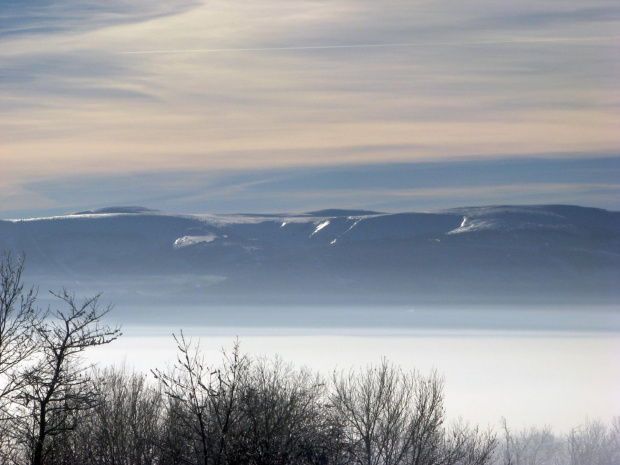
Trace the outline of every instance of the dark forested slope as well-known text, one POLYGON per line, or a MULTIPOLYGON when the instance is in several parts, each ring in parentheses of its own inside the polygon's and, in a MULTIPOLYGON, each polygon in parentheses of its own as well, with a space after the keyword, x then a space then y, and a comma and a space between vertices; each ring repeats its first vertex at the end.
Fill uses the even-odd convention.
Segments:
POLYGON ((461 208, 429 213, 406 213, 390 214, 361 211, 328 210, 296 215, 176 215, 140 208, 111 208, 49 218, 0 221, 0 249, 26 254, 28 275, 45 286, 59 282, 74 288, 82 286, 119 293, 132 299, 146 299, 152 293, 169 300, 206 301, 265 302, 286 300, 300 302, 405 302, 462 303, 495 302, 617 302, 620 264, 620 212, 564 205, 540 206, 504 206, 461 208))

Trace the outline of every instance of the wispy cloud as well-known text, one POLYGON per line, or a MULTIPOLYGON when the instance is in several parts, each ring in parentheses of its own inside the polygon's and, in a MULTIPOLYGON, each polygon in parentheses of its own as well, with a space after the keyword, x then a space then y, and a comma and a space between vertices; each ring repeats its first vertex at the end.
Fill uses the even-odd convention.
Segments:
POLYGON ((316 210, 329 207, 354 208, 370 208, 387 211, 433 210, 458 206, 517 203, 568 203, 617 209, 620 190, 620 161, 615 158, 584 158, 572 153, 559 154, 541 154, 536 158, 497 158, 473 161, 357 165, 249 170, 149 172, 108 175, 104 174, 76 176, 69 173, 59 179, 32 181, 20 186, 19 196, 11 198, 0 187, 0 205, 16 205, 17 209, 0 211, 0 217, 21 216, 18 209, 31 210, 30 216, 44 216, 113 205, 142 205, 166 211, 186 213, 265 212, 296 212, 316 210))
POLYGON ((19 35, 52 35, 70 32, 83 32, 113 26, 150 20, 178 13, 197 5, 198 1, 186 0, 156 0, 146 1, 108 0, 104 2, 93 0, 82 0, 78 2, 70 0, 23 0, 15 1, 9 0, 3 4, 0 14, 0 38, 19 35))
POLYGON ((620 40, 620 36, 611 36, 607 37, 559 37, 524 39, 492 40, 480 41, 442 42, 393 43, 379 43, 336 45, 279 47, 245 48, 232 48, 210 49, 151 50, 131 51, 119 52, 122 54, 154 54, 177 53, 214 53, 237 52, 268 51, 293 51, 316 50, 335 50, 342 49, 375 48, 418 47, 451 46, 488 45, 513 44, 546 43, 608 41, 620 40))
POLYGON ((617 77, 620 73, 617 55, 618 8, 611 1, 597 0, 585 9, 581 0, 542 5, 538 2, 500 3, 484 0, 473 2, 422 2, 239 0, 200 2, 115 2, 45 2, 37 9, 34 2, 12 2, 0 15, 0 87, 0 151, 4 189, 12 200, 31 181, 54 182, 67 176, 121 175, 131 173, 211 171, 429 161, 496 157, 498 153, 525 154, 548 152, 608 153, 619 147, 617 77))

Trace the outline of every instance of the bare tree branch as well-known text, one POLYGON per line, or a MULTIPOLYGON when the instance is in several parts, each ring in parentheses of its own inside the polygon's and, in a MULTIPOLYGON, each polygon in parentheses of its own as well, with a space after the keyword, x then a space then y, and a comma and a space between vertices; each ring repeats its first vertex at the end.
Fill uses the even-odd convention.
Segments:
POLYGON ((50 449, 48 443, 51 438, 76 428, 76 416, 81 412, 93 408, 95 404, 95 396, 88 368, 81 363, 80 354, 87 349, 112 342, 121 335, 120 328, 101 324, 101 319, 111 310, 111 306, 99 308, 100 294, 85 299, 82 303, 78 303, 73 295, 64 288, 61 292, 52 294, 65 304, 64 308, 53 311, 44 325, 36 328, 36 333, 40 344, 37 362, 30 367, 22 371, 22 387, 19 394, 19 399, 24 410, 31 412, 30 418, 31 426, 22 429, 30 432, 30 446, 33 465, 41 465, 50 449))

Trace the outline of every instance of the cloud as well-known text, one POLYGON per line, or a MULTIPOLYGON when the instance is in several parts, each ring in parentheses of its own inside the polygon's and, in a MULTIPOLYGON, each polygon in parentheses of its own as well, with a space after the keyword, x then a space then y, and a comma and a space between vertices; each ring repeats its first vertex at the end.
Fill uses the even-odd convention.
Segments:
POLYGON ((446 42, 420 42, 398 43, 380 43, 320 45, 308 46, 277 46, 257 48, 232 48, 210 49, 187 49, 141 50, 120 52, 120 54, 127 55, 145 55, 178 53, 182 54, 203 53, 223 53, 246 52, 301 51, 355 49, 375 49, 409 47, 424 47, 429 48, 441 46, 497 45, 514 44, 559 43, 573 42, 612 41, 620 39, 620 37, 611 36, 607 37, 603 36, 594 36, 578 38, 574 37, 538 38, 524 39, 490 40, 446 42))
POLYGON ((0 15, 0 37, 9 37, 19 35, 50 35, 77 31, 81 32, 113 26, 120 24, 132 23, 149 20, 177 13, 195 6, 197 2, 188 0, 146 1, 109 0, 102 2, 91 0, 82 0, 78 2, 70 0, 9 0, 4 2, 2 11, 0 15))
POLYGON ((16 185, 12 197, 10 188, 5 191, 2 205, 16 205, 17 209, 0 211, 0 217, 42 216, 116 205, 139 205, 179 213, 274 212, 295 212, 317 210, 325 208, 371 208, 387 211, 408 211, 488 204, 541 203, 567 203, 618 209, 620 166, 618 159, 609 157, 597 158, 592 153, 585 159, 582 154, 565 153, 561 154, 540 154, 536 157, 522 158, 507 157, 464 161, 336 166, 247 170, 154 172, 133 174, 76 176, 66 175, 58 180, 42 180, 16 185), (41 205, 38 211, 35 200, 41 205))
POLYGON ((573 2, 568 2, 565 4, 553 5, 551 9, 549 6, 538 5, 538 9, 527 11, 521 11, 509 16, 505 15, 498 15, 485 18, 485 24, 491 23, 498 27, 521 28, 529 30, 536 30, 545 27, 549 27, 557 25, 580 25, 585 23, 592 24, 609 23, 613 28, 613 23, 620 21, 620 8, 615 4, 600 4, 594 7, 584 7, 573 2))
POLYGON ((3 168, 16 186, 35 181, 55 182, 68 177, 114 176, 158 172, 181 172, 352 165, 363 163, 436 161, 546 152, 606 153, 618 147, 617 118, 617 7, 604 0, 597 0, 585 9, 578 0, 544 5, 531 1, 507 4, 494 2, 381 2, 360 0, 331 2, 269 0, 225 0, 205 2, 124 2, 101 3, 47 2, 32 16, 32 2, 11 2, 0 23, 5 46, 0 51, 0 127, 0 146, 3 168), (195 50, 238 50, 234 53, 183 53, 123 54, 128 51, 195 50), (534 28, 526 18, 537 17, 534 28), (391 44, 416 44, 411 46, 383 46, 391 44))

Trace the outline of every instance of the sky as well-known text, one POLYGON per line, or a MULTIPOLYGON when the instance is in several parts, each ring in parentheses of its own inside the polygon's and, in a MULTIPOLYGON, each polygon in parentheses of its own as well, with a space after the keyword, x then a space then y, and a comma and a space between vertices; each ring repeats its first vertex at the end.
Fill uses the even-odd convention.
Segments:
POLYGON ((421 211, 473 205, 566 203, 620 210, 620 6, 615 0, 532 1, 378 0, 106 0, 6 0, 0 3, 0 218, 27 218, 118 205, 137 205, 178 213, 299 212, 330 208, 362 208, 383 211, 421 211))

